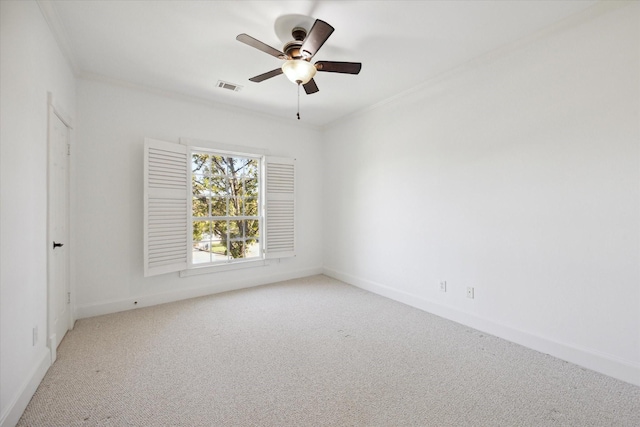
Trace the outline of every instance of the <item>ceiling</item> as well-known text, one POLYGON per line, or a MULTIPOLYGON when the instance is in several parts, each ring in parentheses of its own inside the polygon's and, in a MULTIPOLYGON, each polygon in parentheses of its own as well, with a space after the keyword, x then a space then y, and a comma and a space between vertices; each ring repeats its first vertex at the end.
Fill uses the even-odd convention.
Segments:
POLYGON ((290 40, 290 30, 297 25, 309 26, 315 19, 323 19, 336 30, 312 60, 351 61, 364 63, 358 76, 332 73, 318 73, 315 78, 320 91, 310 96, 301 91, 300 100, 301 123, 319 127, 412 89, 424 82, 497 49, 503 48, 590 7, 598 1, 555 0, 551 1, 504 0, 466 1, 194 1, 79 0, 51 1, 40 0, 40 5, 60 44, 80 77, 103 79, 182 95, 296 121, 298 88, 283 75, 258 83, 249 82, 249 78, 279 67, 281 60, 234 40, 239 33, 246 33, 279 50, 290 40), (242 89, 236 92, 216 87, 219 80, 241 85, 242 89))

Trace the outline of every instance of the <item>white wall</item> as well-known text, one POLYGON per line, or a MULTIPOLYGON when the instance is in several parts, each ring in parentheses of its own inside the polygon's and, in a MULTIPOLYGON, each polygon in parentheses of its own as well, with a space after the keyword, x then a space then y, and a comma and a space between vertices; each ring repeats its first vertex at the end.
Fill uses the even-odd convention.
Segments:
POLYGON ((36 3, 32 1, 0 1, 0 10, 0 207, 0 425, 12 425, 17 421, 50 363, 50 357, 46 347, 47 321, 47 175, 47 129, 48 109, 47 92, 52 92, 54 102, 72 118, 75 114, 75 79, 55 41, 36 3), (39 339, 36 345, 32 346, 32 330, 38 327, 39 339))
POLYGON ((161 95, 94 80, 80 80, 78 84, 78 133, 76 190, 78 197, 77 219, 72 225, 77 235, 76 270, 77 289, 76 300, 78 316, 82 317, 132 308, 137 307, 307 275, 320 273, 322 266, 321 202, 322 186, 320 131, 299 125, 292 121, 283 121, 254 114, 161 95), (266 149, 274 156, 293 157, 297 159, 297 256, 268 266, 181 278, 176 273, 143 278, 143 144, 145 136, 177 143, 181 137, 266 149))
POLYGON ((640 226, 639 161, 640 128, 639 3, 635 3, 524 43, 502 55, 487 57, 391 102, 335 124, 324 133, 324 272, 362 287, 640 385, 640 226), (467 286, 475 287, 475 300, 465 298, 467 286), (448 281, 447 293, 439 292, 440 280, 448 281))

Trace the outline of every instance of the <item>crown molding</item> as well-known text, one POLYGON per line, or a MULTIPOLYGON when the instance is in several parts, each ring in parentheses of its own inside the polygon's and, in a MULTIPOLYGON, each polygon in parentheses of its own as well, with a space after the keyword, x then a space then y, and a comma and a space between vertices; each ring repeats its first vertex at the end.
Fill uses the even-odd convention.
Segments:
POLYGON ((322 126, 322 130, 327 130, 355 118, 384 107, 388 105, 392 105, 407 99, 413 95, 422 93, 435 87, 439 84, 457 76, 477 69, 509 55, 536 42, 572 29, 619 9, 638 3, 638 0, 601 0, 590 7, 578 13, 571 15, 522 38, 490 51, 434 76, 415 86, 374 104, 348 114, 322 126))
POLYGON ((149 94, 178 101, 207 106, 207 107, 220 109, 238 114, 246 115, 273 122, 278 122, 287 128, 295 127, 317 131, 321 131, 321 126, 307 123, 300 123, 296 120, 270 114, 222 102, 203 96, 202 97, 142 84, 132 82, 125 80, 89 72, 82 72, 76 77, 80 80, 88 82, 94 82, 127 89, 136 92, 149 94))

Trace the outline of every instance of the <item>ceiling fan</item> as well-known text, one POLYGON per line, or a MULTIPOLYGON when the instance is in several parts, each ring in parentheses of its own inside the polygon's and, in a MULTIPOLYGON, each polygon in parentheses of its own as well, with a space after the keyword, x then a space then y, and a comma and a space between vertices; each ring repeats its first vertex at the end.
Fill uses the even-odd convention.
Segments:
POLYGON ((363 64, 354 62, 319 61, 312 65, 310 61, 334 31, 333 27, 324 21, 317 19, 308 32, 302 27, 293 27, 292 34, 293 40, 285 44, 282 52, 244 33, 237 36, 237 40, 277 58, 285 61, 281 67, 248 79, 254 82, 260 82, 284 73, 292 82, 302 86, 307 94, 317 93, 319 90, 313 78, 317 71, 350 74, 358 75, 363 64))

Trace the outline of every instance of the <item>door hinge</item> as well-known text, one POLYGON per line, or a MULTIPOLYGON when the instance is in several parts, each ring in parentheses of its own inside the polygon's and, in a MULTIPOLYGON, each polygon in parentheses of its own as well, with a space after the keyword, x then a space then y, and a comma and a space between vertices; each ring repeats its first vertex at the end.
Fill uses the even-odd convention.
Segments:
POLYGON ((71 147, 69 143, 67 145, 67 155, 70 155, 71 153, 71 147))
POLYGON ((69 292, 67 292, 67 304, 70 304, 71 300, 71 293, 69 292))

